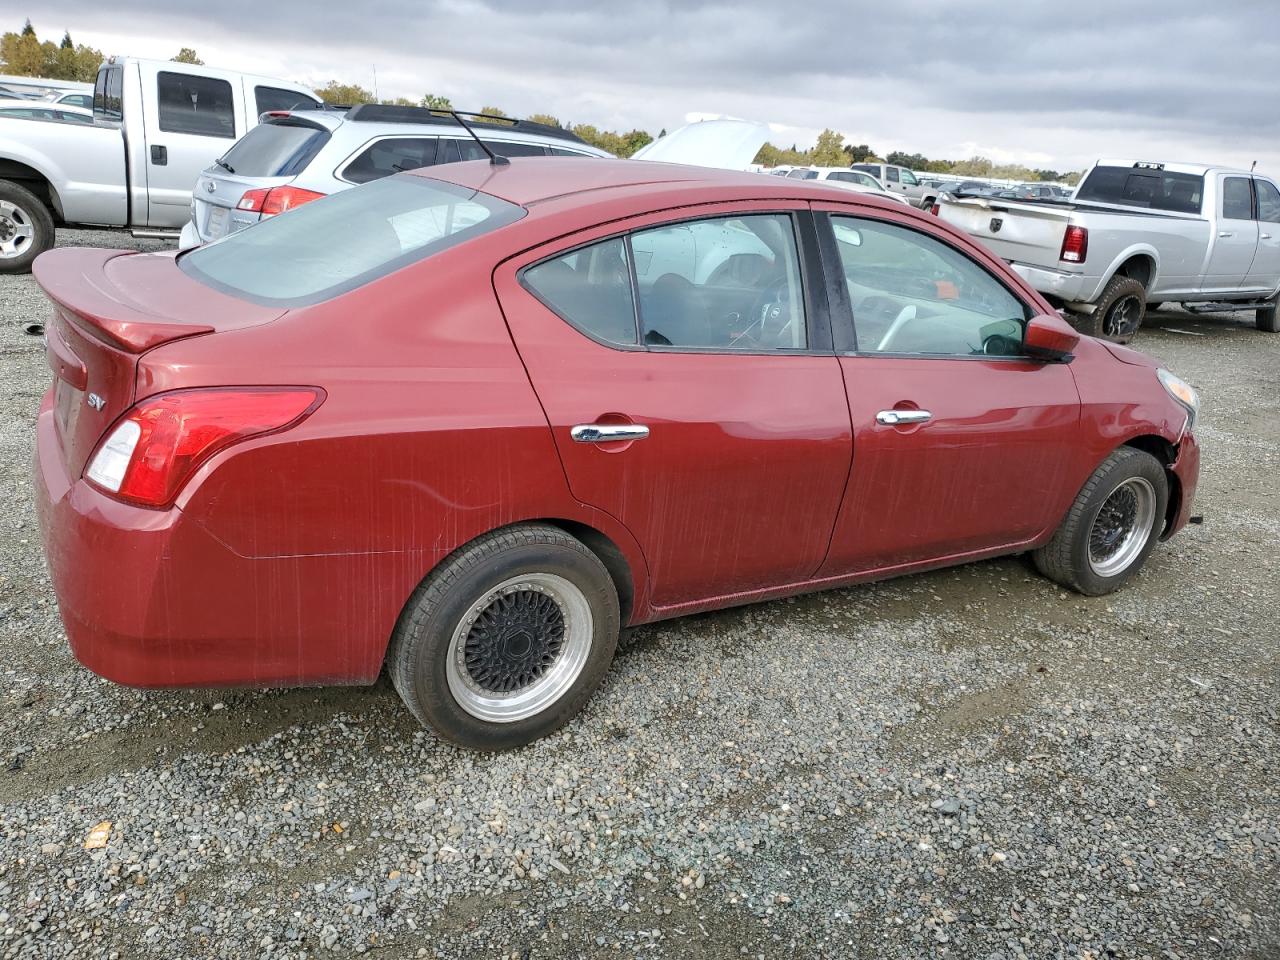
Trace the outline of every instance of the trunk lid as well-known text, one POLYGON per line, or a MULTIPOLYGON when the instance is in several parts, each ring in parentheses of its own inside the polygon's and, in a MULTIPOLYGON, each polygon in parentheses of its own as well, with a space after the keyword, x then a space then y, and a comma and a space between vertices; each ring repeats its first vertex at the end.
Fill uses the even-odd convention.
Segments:
POLYGON ((171 341, 269 322, 285 311, 258 306, 220 294, 185 275, 177 266, 173 254, 135 254, 118 250, 63 248, 46 252, 34 262, 33 275, 53 304, 53 315, 46 327, 46 353, 53 375, 55 422, 64 461, 71 475, 78 476, 107 428, 135 402, 138 360, 148 350, 171 341))
POLYGON ((1070 222, 1071 212, 1059 206, 1043 206, 984 198, 960 198, 939 200, 939 218, 981 241, 1003 259, 1058 269, 1068 269, 1073 265, 1060 263, 1059 258, 1065 231, 1070 222))

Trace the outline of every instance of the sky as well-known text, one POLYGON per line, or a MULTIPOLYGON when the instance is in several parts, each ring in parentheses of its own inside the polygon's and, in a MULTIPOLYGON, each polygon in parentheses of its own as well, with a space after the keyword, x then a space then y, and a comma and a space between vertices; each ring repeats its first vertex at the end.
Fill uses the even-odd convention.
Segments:
POLYGON ((136 0, 40 0, 29 12, 40 38, 57 40, 69 29, 74 40, 111 53, 169 59, 183 46, 194 47, 207 64, 321 85, 333 78, 373 88, 383 97, 444 94, 463 110, 497 105, 513 116, 547 112, 568 123, 591 123, 605 129, 671 129, 695 117, 724 114, 770 123, 778 146, 810 146, 826 126, 883 154, 895 150, 954 160, 975 155, 1042 168, 1083 169, 1101 157, 1222 163, 1280 174, 1280 0, 1163 0, 1159 3, 1017 0, 956 3, 897 0, 866 3, 849 0, 756 0, 618 3, 584 0, 361 0, 331 12, 314 0, 218 0, 211 2, 136 0))

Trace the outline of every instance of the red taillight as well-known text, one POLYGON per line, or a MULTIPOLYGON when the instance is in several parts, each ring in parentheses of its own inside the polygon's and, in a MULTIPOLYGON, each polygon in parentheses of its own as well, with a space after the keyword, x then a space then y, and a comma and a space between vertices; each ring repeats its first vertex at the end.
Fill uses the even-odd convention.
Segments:
POLYGON ((90 459, 84 476, 98 487, 124 500, 147 506, 167 506, 198 467, 217 452, 239 441, 292 427, 318 406, 324 395, 319 389, 296 387, 253 387, 243 388, 180 390, 146 399, 133 408, 112 429, 90 459))
POLYGON ((296 187, 283 186, 281 187, 252 189, 244 193, 237 205, 237 209, 250 212, 260 212, 263 217, 272 216, 316 199, 323 198, 325 194, 296 187))
POLYGON ((935 216, 939 216, 940 212, 940 205, 936 203, 931 205, 929 210, 930 214, 935 216))
POLYGON ((1076 263, 1082 263, 1086 260, 1088 248, 1088 233, 1087 228, 1075 225, 1068 225, 1065 231, 1060 254, 1060 261, 1076 263))

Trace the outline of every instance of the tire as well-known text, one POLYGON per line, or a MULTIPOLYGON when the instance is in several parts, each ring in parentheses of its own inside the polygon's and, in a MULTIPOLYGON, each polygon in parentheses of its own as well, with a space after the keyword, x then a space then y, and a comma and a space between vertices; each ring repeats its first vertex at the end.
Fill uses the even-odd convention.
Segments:
POLYGON ((1065 519, 1048 544, 1032 553, 1035 567, 1048 578, 1085 595, 1100 596, 1118 589, 1141 569, 1158 540, 1163 527, 1168 499, 1168 482, 1163 465, 1149 453, 1130 447, 1120 447, 1107 457, 1081 489, 1065 519), (1116 533, 1117 512, 1123 515, 1130 501, 1136 507, 1128 533, 1122 528, 1116 533), (1100 524, 1099 515, 1110 505, 1100 524))
POLYGON ((13 182, 0 180, 0 274, 23 273, 30 272, 34 258, 54 246, 55 230, 51 213, 41 200, 25 188, 13 182))
POLYGON ((1277 308, 1280 304, 1280 292, 1270 299, 1269 306, 1257 309, 1255 316, 1255 324, 1259 331, 1270 333, 1280 333, 1280 319, 1277 308))
POLYGON ((551 733, 579 713, 608 671, 619 636, 619 603, 614 583, 600 559, 580 541, 551 525, 523 524, 488 533, 454 552, 431 573, 410 598, 392 637, 387 663, 392 682, 410 712, 442 738, 460 746, 490 751, 517 748, 551 733))
POLYGON ((1138 331, 1145 316, 1145 289, 1139 281, 1123 276, 1116 276, 1108 283, 1095 303, 1093 312, 1080 320, 1077 326, 1082 332, 1092 336, 1122 344, 1130 342, 1138 331), (1117 310, 1124 310, 1123 315, 1117 314, 1117 310))

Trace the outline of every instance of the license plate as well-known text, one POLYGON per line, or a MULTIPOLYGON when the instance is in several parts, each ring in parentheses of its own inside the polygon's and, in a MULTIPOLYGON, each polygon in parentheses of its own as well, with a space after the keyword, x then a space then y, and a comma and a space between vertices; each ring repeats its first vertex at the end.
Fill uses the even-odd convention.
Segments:
POLYGON ((210 212, 207 228, 209 239, 218 239, 226 233, 230 212, 229 208, 220 206, 213 206, 210 212))
POLYGON ((82 393, 60 378, 55 380, 55 402, 54 406, 55 420, 59 435, 63 440, 65 446, 73 435, 77 417, 81 403, 82 393))

